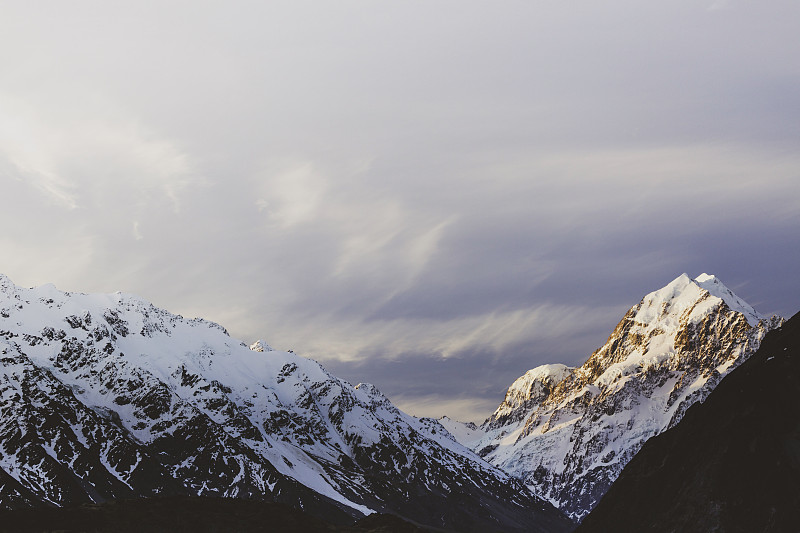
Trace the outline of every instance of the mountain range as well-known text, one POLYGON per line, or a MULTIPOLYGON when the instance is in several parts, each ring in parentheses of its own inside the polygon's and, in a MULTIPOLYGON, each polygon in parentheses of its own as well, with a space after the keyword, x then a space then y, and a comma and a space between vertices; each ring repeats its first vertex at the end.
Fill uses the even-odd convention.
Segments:
POLYGON ((316 362, 257 342, 250 347, 230 337, 222 326, 200 319, 185 319, 128 294, 93 295, 63 292, 50 285, 27 290, 0 276, 0 506, 11 509, 50 505, 61 506, 129 498, 174 495, 233 497, 284 503, 335 523, 346 523, 373 512, 390 512, 428 526, 461 531, 568 531, 574 525, 549 503, 534 495, 524 484, 461 445, 436 420, 416 418, 401 412, 371 384, 352 385, 331 375, 316 362))
POLYGON ((106 504, 102 513, 130 512, 131 506, 107 507, 109 503, 131 500, 197 497, 284 504, 344 528, 364 516, 390 513, 435 531, 570 531, 595 508, 617 479, 647 441, 692 425, 684 422, 726 377, 757 351, 768 333, 784 326, 783 318, 762 316, 710 274, 691 278, 685 273, 631 307, 608 338, 579 368, 554 363, 531 369, 510 385, 502 403, 482 425, 413 417, 399 410, 372 384, 353 385, 328 373, 319 363, 259 341, 249 346, 229 336, 223 326, 200 319, 185 319, 130 294, 87 294, 63 292, 50 285, 24 289, 0 274, 0 508, 12 512, 48 507, 106 504))

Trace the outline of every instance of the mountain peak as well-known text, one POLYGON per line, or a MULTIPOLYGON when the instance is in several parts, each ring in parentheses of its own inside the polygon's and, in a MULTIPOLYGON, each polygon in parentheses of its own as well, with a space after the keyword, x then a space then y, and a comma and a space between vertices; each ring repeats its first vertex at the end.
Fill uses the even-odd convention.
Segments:
POLYGON ((703 283, 709 281, 714 281, 719 282, 719 280, 712 274, 703 273, 701 274, 695 278, 695 281, 699 283, 703 283))
POLYGON ((748 304, 724 285, 716 276, 703 273, 693 279, 684 273, 662 288, 648 294, 643 298, 635 317, 636 322, 644 324, 653 324, 673 321, 683 316, 688 322, 696 322, 702 319, 722 302, 731 310, 742 314, 750 326, 755 326, 762 320, 766 318, 758 313, 748 304))
POLYGON ((485 436, 469 444, 479 455, 517 477, 576 519, 586 515, 646 439, 677 424, 690 406, 703 400, 725 374, 745 360, 756 350, 767 331, 780 325, 781 318, 765 319, 712 275, 704 273, 693 279, 685 272, 663 287, 646 295, 625 314, 604 345, 591 354, 586 362, 576 369, 555 365, 544 365, 531 370, 513 382, 498 409, 482 426, 485 436))
POLYGON ((495 414, 499 415, 506 410, 512 410, 518 408, 521 404, 535 396, 534 389, 541 395, 547 391, 571 373, 575 369, 562 364, 544 364, 536 367, 528 371, 522 376, 513 382, 507 391, 506 398, 504 402, 498 409, 495 414))
POLYGON ((755 311, 755 309, 735 294, 718 279, 713 275, 703 273, 694 280, 700 287, 707 291, 713 296, 723 300, 728 307, 732 310, 743 314, 751 326, 755 326, 760 320, 767 318, 755 311))
POLYGON ((800 419, 800 379, 800 313, 766 336, 758 351, 725 378, 709 395, 702 405, 693 407, 676 427, 649 440, 625 468, 610 490, 578 529, 581 533, 613 531, 796 531, 800 520, 800 487, 796 482, 800 474, 800 462, 796 461, 800 438, 795 421, 800 419))
POLYGON ((491 416, 485 421, 483 427, 489 429, 503 426, 509 423, 514 419, 518 419, 539 405, 549 396, 556 385, 572 373, 575 369, 562 364, 546 364, 535 367, 513 382, 508 389, 504 400, 491 416))
POLYGON ((2 273, 0 273, 0 291, 5 292, 9 290, 16 287, 12 280, 9 277, 2 273))
POLYGON ((249 346, 250 350, 257 352, 267 352, 274 351, 274 348, 273 348, 263 340, 259 339, 256 342, 249 346))

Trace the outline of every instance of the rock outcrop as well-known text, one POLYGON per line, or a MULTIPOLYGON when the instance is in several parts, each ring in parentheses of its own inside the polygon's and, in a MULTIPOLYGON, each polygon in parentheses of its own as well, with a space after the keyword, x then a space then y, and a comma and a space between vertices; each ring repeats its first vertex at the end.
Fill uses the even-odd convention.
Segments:
POLYGON ((535 492, 579 520, 592 509, 631 459, 648 439, 676 425, 691 405, 703 401, 726 374, 746 360, 758 347, 765 334, 783 323, 781 318, 760 316, 714 277, 705 274, 692 279, 684 273, 665 287, 646 296, 626 313, 604 345, 593 353, 583 365, 577 368, 547 365, 533 369, 512 384, 502 404, 482 426, 484 433, 479 439, 465 443, 490 462, 522 480, 535 492))

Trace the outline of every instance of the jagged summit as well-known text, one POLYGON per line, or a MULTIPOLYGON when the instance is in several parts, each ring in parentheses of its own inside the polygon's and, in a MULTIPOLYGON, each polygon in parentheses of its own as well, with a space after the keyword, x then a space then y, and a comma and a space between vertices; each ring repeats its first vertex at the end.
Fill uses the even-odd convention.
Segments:
POLYGON ((508 389, 504 400, 491 416, 484 424, 487 427, 499 427, 508 423, 534 408, 547 398, 555 386, 568 376, 575 369, 562 364, 547 364, 535 367, 513 382, 508 389))
POLYGON ((249 347, 251 351, 260 352, 267 352, 274 351, 274 348, 273 348, 263 340, 259 339, 249 347))
POLYGON ((585 519, 576 533, 630 531, 699 533, 744 531, 780 533, 800 530, 800 401, 800 313, 796 315, 767 335, 756 353, 724 379, 702 404, 693 406, 675 428, 649 440, 622 472, 620 476, 592 513, 585 519))
POLYGON ((746 317, 751 326, 755 326, 759 321, 768 318, 756 312, 755 309, 735 294, 713 275, 709 275, 704 273, 695 278, 695 282, 712 295, 721 299, 726 303, 731 310, 741 313, 746 317))
POLYGON ((707 314, 709 310, 723 302, 727 305, 730 310, 741 313, 751 326, 755 326, 759 321, 768 318, 759 314, 749 305, 731 291, 715 276, 704 273, 693 279, 684 273, 664 287, 645 296, 642 301, 643 305, 636 318, 639 322, 646 323, 653 322, 655 318, 676 317, 686 309, 692 307, 692 313, 685 318, 691 321, 697 321, 707 314))
POLYGON ((605 492, 624 466, 648 438, 678 423, 689 406, 704 399, 725 374, 748 358, 758 347, 763 336, 782 322, 780 317, 764 318, 712 275, 702 274, 694 279, 683 273, 662 288, 648 294, 625 314, 604 345, 597 350, 578 368, 550 365, 534 368, 513 382, 499 408, 481 425, 484 435, 469 445, 481 456, 523 480, 538 494, 548 499, 577 519, 583 517, 605 492))
POLYGON ((566 373, 573 368, 571 368, 563 364, 544 364, 530 370, 515 382, 512 386, 518 389, 524 388, 525 384, 548 379, 552 379, 558 381, 563 378, 566 373))

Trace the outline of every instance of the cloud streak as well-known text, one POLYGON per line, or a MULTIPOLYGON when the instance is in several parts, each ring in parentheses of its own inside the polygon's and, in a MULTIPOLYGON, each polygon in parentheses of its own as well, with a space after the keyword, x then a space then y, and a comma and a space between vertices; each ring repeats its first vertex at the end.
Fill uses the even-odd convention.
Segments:
POLYGON ((581 363, 603 341, 627 308, 682 272, 712 271, 762 312, 792 314, 798 307, 796 234, 800 223, 800 69, 793 55, 799 6, 795 2, 700 4, 686 0, 655 6, 619 0, 610 3, 546 4, 533 2, 500 8, 477 2, 305 2, 186 7, 176 3, 52 5, 46 12, 12 1, 0 22, 0 59, 7 68, 0 89, 0 224, 1 270, 23 286, 53 282, 66 290, 135 292, 179 314, 210 318, 247 342, 258 339, 317 358, 350 381, 371 381, 414 413, 439 415, 450 409, 476 420, 502 399, 503 388, 530 367, 549 362, 581 363))

